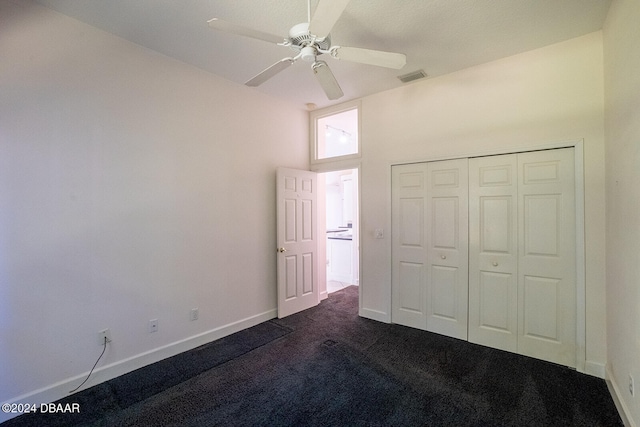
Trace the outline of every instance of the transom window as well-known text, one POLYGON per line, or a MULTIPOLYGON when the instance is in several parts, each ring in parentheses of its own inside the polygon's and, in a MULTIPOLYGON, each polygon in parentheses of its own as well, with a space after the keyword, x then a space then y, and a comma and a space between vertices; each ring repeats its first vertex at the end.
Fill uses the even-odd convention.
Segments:
POLYGON ((311 122, 311 163, 315 164, 338 160, 360 157, 359 124, 359 102, 357 103, 351 103, 318 111, 315 111, 310 114, 311 122))

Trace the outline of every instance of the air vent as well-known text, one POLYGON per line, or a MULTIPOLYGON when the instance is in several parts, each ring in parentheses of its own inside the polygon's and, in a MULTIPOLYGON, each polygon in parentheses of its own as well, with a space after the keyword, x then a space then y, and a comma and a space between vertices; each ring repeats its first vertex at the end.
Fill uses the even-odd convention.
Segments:
POLYGON ((419 70, 400 76, 398 76, 398 79, 404 83, 408 83, 409 82, 427 77, 427 75, 423 70, 419 70))

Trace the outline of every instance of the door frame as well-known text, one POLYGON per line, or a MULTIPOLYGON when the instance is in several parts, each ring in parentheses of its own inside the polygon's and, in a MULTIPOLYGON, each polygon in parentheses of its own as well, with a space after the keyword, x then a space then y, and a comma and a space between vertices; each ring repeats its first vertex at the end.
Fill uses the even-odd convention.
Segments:
MULTIPOLYGON (((358 248, 358 300, 359 314, 361 317, 362 307, 363 282, 359 279, 363 277, 362 271, 361 230, 361 161, 351 161, 337 161, 330 163, 317 164, 311 166, 310 170, 319 174, 330 172, 353 169, 356 170, 357 180, 357 225, 358 229, 356 239, 354 242, 358 248)), ((326 239, 319 239, 318 246, 318 278, 324 285, 319 287, 320 299, 325 299, 329 296, 326 290, 326 239)), ((319 189, 317 202, 318 210, 323 212, 318 217, 318 223, 317 230, 318 236, 326 236, 326 220, 325 216, 326 206, 326 191, 324 187, 324 182, 318 184, 319 189)))
MULTIPOLYGON (((392 166, 407 164, 486 156, 510 154, 564 148, 574 148, 575 198, 576 273, 576 371, 604 378, 604 367, 597 364, 586 365, 586 262, 584 190, 585 186, 584 177, 584 139, 559 142, 549 143, 520 147, 502 147, 484 151, 470 152, 463 155, 442 156, 407 160, 388 163, 390 178, 392 175, 391 170, 392 166)), ((391 285, 388 290, 388 312, 391 323, 391 306, 392 290, 391 285)), ((388 198, 390 204, 392 198, 392 187, 390 184, 388 198)), ((388 230, 392 230, 392 217, 389 218, 388 230)))

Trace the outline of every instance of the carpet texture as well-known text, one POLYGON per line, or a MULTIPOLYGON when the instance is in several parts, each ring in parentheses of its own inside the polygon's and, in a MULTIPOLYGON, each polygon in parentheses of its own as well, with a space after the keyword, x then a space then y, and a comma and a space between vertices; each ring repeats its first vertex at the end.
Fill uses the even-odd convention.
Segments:
POLYGON ((204 426, 623 426, 604 381, 557 365, 401 326, 381 323, 357 317, 358 287, 349 287, 335 293, 316 307, 283 319, 275 319, 246 330, 83 391, 60 401, 81 403, 81 414, 59 415, 25 415, 6 422, 3 426, 204 426))

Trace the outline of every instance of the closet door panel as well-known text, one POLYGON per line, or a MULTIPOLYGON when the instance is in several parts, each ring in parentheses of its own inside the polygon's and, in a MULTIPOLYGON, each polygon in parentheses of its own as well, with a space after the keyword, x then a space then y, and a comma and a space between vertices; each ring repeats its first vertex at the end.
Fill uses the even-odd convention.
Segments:
POLYGON ((480 344, 513 352, 517 352, 517 293, 518 289, 517 282, 517 159, 516 154, 475 158, 469 159, 469 341, 480 344))
POLYGON ((468 318, 468 159, 433 162, 427 164, 427 245, 427 257, 426 320, 427 330, 456 338, 467 339, 468 318))
POLYGON ((576 309, 575 222, 575 184, 573 148, 562 149, 518 154, 519 180, 519 258, 518 262, 519 290, 518 306, 519 326, 518 353, 569 366, 575 366, 576 309))
POLYGON ((392 169, 392 322, 421 329, 426 329, 426 282, 427 272, 426 260, 427 256, 426 229, 426 182, 427 178, 426 163, 395 166, 392 169))
POLYGON ((458 303, 457 292, 457 284, 459 280, 458 275, 458 268, 439 265, 431 265, 431 288, 430 312, 432 317, 454 322, 458 319, 458 314, 457 307, 458 303))
POLYGON ((392 167, 392 322, 401 324, 569 366, 575 367, 576 319, 575 194, 574 149, 569 148, 397 166, 392 167))

